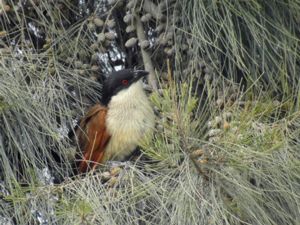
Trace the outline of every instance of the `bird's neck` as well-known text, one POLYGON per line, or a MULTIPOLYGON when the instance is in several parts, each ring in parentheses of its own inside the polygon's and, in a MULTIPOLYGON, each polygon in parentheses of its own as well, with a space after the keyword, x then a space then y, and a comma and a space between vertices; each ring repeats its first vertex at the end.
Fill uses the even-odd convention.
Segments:
POLYGON ((126 89, 122 90, 115 95, 111 98, 108 104, 108 108, 114 107, 118 105, 128 107, 136 105, 139 102, 143 101, 147 101, 148 103, 148 100, 145 93, 143 89, 142 83, 143 82, 139 81, 135 83, 134 83, 129 87, 126 89))
POLYGON ((128 89, 120 91, 117 95, 113 96, 108 106, 107 116, 106 123, 107 128, 110 134, 122 133, 124 135, 128 135, 128 132, 131 132, 130 136, 134 136, 138 137, 145 132, 144 131, 148 129, 152 129, 154 125, 154 115, 153 110, 145 92, 144 92, 141 81, 131 85, 128 89))

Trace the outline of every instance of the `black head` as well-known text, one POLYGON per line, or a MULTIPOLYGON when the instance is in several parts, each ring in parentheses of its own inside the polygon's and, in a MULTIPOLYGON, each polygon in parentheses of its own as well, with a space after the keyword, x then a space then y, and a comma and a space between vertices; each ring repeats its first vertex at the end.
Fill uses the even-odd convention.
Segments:
POLYGON ((135 71, 131 69, 126 69, 110 73, 104 83, 103 89, 102 102, 105 105, 107 105, 112 97, 112 96, 116 95, 119 91, 126 89, 131 85, 139 80, 143 77, 149 74, 147 73, 149 72, 142 70, 137 70, 135 71))

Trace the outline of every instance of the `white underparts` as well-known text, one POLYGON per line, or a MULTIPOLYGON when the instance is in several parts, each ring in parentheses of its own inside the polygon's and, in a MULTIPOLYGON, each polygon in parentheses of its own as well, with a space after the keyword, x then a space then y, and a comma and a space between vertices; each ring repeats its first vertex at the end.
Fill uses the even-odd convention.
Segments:
POLYGON ((130 86, 130 87, 119 92, 117 95, 113 96, 108 105, 109 110, 106 119, 106 126, 111 136, 111 138, 105 150, 104 161, 109 160, 121 160, 132 153, 139 143, 141 139, 151 133, 154 127, 154 113, 149 101, 143 89, 141 81, 138 81, 130 86))

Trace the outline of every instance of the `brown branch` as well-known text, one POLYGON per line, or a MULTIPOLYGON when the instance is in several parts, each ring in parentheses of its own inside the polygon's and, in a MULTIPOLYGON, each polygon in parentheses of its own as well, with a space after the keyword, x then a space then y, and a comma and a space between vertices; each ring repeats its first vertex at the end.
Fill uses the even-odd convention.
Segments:
MULTIPOLYGON (((153 90, 157 91, 158 87, 157 83, 157 79, 156 79, 154 67, 149 53, 148 53, 146 49, 140 48, 141 50, 143 60, 144 64, 145 70, 149 72, 148 80, 149 86, 150 84, 153 89, 153 90)), ((137 35, 139 42, 140 43, 146 40, 147 40, 143 26, 141 21, 139 15, 136 15, 136 29, 137 35)))

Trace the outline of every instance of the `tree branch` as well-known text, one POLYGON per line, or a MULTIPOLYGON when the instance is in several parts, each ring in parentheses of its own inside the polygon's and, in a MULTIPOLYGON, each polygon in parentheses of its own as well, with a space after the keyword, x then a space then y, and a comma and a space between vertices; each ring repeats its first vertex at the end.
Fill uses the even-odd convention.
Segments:
MULTIPOLYGON (((157 81, 153 64, 151 58, 149 54, 145 49, 141 48, 140 47, 141 51, 143 60, 145 68, 149 73, 148 80, 149 86, 150 84, 153 89, 153 90, 157 91, 158 88, 157 81)), ((137 36, 139 40, 139 44, 140 43, 143 41, 147 40, 142 23, 140 19, 139 15, 136 15, 136 28, 137 36)))

